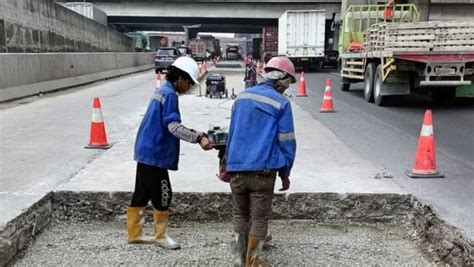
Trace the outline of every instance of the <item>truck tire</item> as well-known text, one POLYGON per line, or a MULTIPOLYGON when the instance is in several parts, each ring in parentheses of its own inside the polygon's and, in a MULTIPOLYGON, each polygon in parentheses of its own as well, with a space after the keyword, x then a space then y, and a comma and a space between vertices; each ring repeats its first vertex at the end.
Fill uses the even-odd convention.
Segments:
POLYGON ((382 70, 382 65, 379 64, 377 68, 376 69, 374 86, 373 87, 373 91, 374 103, 378 106, 382 106, 387 105, 389 101, 388 102, 388 98, 390 97, 381 95, 381 91, 383 91, 385 83, 384 84, 382 70))
POLYGON ((341 78, 340 87, 341 91, 348 91, 350 87, 349 79, 343 77, 341 78))
POLYGON ((364 99, 368 102, 373 102, 374 100, 373 93, 375 74, 375 72, 377 68, 377 64, 372 62, 367 65, 364 77, 365 84, 364 91, 364 99))

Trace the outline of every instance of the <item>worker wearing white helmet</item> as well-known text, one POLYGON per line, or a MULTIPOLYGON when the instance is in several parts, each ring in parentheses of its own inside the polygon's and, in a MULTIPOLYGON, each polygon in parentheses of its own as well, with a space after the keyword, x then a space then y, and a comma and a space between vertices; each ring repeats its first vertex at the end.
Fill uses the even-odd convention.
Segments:
POLYGON ((199 73, 197 63, 189 57, 180 57, 167 69, 166 82, 161 88, 157 88, 153 95, 143 119, 140 125, 136 139, 134 158, 137 162, 135 189, 131 203, 127 210, 128 243, 143 243, 141 220, 145 211, 145 207, 151 199, 153 205, 154 237, 151 241, 166 249, 177 249, 181 246, 166 234, 169 214, 169 208, 172 198, 172 192, 168 170, 177 170, 180 146, 180 139, 192 143, 197 143, 205 150, 211 150, 211 143, 205 134, 188 128, 181 124, 181 117, 178 102, 178 94, 186 93, 193 85, 198 83, 199 73))

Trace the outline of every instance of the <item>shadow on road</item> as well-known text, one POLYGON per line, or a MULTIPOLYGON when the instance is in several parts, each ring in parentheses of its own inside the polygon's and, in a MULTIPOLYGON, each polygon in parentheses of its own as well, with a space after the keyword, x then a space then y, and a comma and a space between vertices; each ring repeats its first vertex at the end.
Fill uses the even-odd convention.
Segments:
MULTIPOLYGON (((392 103, 386 106, 394 108, 435 108, 443 110, 444 109, 455 109, 459 110, 468 109, 474 109, 474 98, 468 98, 464 97, 456 98, 451 101, 447 101, 443 103, 438 103, 432 100, 430 96, 425 94, 412 93, 409 95, 401 96, 392 103)), ((363 100, 364 96, 363 88, 355 87, 357 88, 351 88, 347 93, 352 96, 360 98, 363 100)))

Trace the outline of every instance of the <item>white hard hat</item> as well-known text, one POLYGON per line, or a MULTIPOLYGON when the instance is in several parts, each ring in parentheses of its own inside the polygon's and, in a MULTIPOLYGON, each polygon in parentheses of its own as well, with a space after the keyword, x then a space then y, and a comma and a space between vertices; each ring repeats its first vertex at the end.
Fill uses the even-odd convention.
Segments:
POLYGON ((181 56, 173 62, 172 66, 174 66, 179 69, 187 73, 191 78, 194 82, 195 84, 199 84, 198 80, 199 74, 199 70, 196 61, 189 57, 183 56, 181 56))

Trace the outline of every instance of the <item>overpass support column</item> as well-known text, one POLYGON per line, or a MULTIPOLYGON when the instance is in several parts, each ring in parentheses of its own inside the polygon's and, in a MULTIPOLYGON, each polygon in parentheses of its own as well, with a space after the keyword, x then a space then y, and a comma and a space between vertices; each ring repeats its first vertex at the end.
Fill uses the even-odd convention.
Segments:
POLYGON ((183 27, 185 31, 185 43, 187 47, 188 45, 188 43, 189 39, 193 39, 196 38, 199 31, 197 30, 202 26, 200 25, 193 25, 191 26, 183 26, 183 27))

